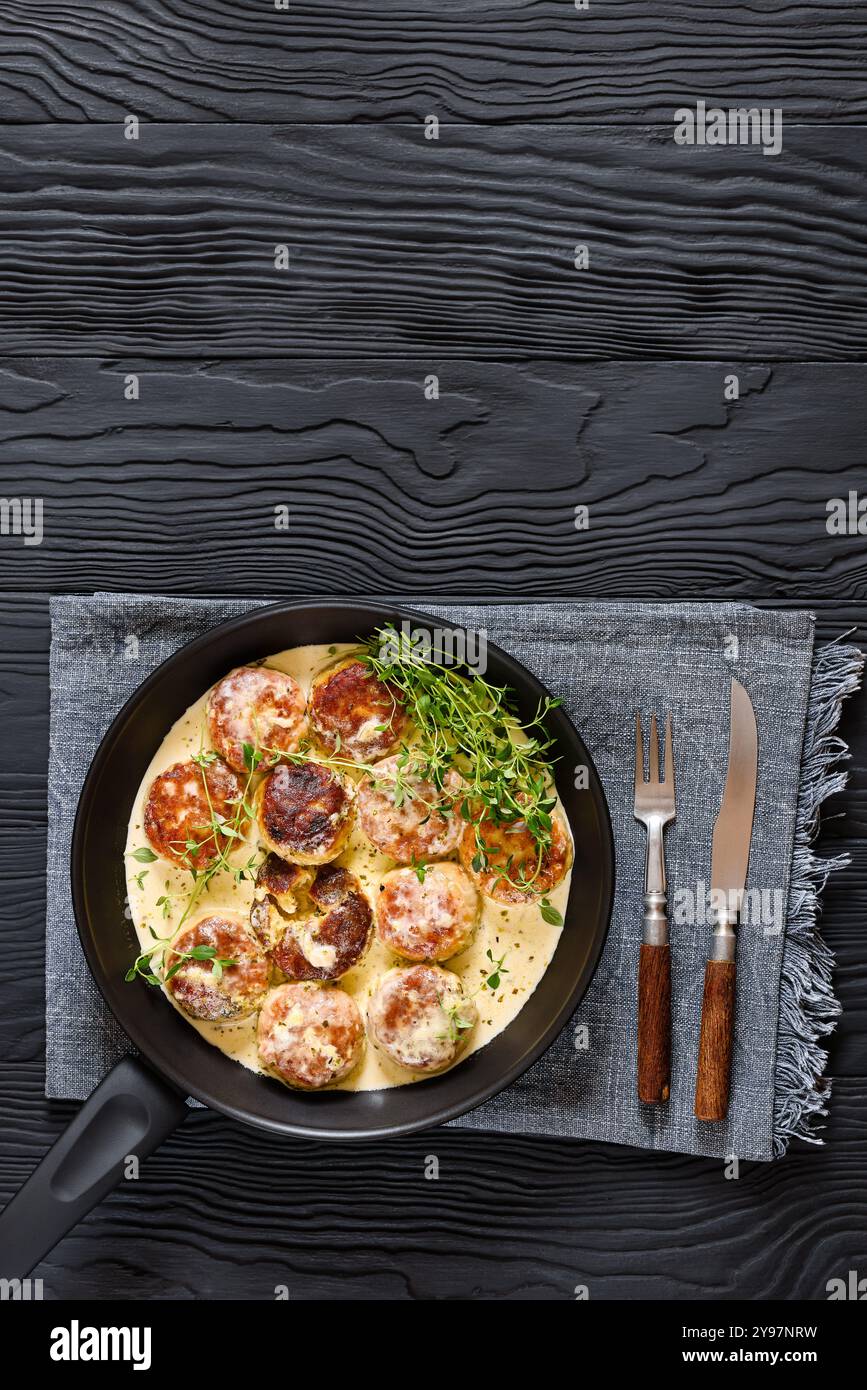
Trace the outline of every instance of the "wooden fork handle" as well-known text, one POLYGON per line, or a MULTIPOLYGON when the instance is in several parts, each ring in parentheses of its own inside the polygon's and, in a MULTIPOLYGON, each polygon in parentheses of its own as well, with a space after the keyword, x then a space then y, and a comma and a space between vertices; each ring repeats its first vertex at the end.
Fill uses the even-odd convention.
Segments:
POLYGON ((712 959, 707 962, 704 986, 694 1113, 698 1119, 713 1122, 725 1119, 728 1110, 735 1002, 736 968, 734 961, 712 959))
POLYGON ((641 943, 638 986, 638 1057, 637 1064, 639 1101, 646 1103, 668 1102, 670 1091, 671 1018, 671 966, 669 945, 641 943))

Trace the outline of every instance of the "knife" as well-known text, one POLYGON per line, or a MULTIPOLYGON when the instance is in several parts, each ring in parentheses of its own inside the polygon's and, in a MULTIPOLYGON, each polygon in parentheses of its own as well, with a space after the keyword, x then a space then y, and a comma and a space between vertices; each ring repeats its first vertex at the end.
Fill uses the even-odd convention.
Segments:
POLYGON ((754 710, 746 689, 732 677, 728 771, 719 814, 713 832, 711 874, 712 901, 715 914, 712 950, 706 966, 694 1111, 697 1119, 716 1122, 727 1117, 735 1003, 735 935, 747 874, 755 804, 757 776, 757 730, 754 710))

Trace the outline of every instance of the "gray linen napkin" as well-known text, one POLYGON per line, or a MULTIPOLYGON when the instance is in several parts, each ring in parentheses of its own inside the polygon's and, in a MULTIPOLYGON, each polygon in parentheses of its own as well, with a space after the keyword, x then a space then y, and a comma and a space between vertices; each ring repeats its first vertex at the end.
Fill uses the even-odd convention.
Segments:
MULTIPOLYGON (((617 888, 611 929, 596 976, 574 1019, 539 1062, 506 1091, 454 1123, 461 1127, 590 1138, 664 1150, 765 1161, 782 1153, 793 1134, 816 1141, 815 1119, 826 1112, 827 1086, 820 1080, 827 1056, 819 1041, 832 1029, 839 1009, 831 988, 831 956, 815 929, 818 894, 829 872, 846 860, 818 861, 809 849, 819 805, 845 778, 837 768, 847 749, 834 734, 842 698, 858 687, 862 658, 857 649, 836 643, 814 654, 812 616, 759 610, 740 604, 529 603, 443 604, 423 599, 406 602, 486 634, 518 657, 565 703, 597 765, 610 805, 617 855, 617 888), (730 675, 745 684, 756 708, 759 738, 759 782, 748 886, 767 891, 767 922, 741 929, 738 947, 737 1024, 729 1117, 723 1126, 702 1124, 691 1113, 708 926, 673 923, 673 1069, 671 1099, 667 1107, 640 1107, 635 1095, 636 974, 642 915, 644 831, 632 818, 634 711, 671 711, 677 733, 678 819, 666 835, 670 906, 709 881, 711 834, 725 776, 730 675)), ((209 627, 267 601, 98 594, 52 599, 51 692, 46 982, 47 1095, 82 1099, 129 1045, 104 1007, 80 951, 70 903, 68 869, 71 828, 81 784, 103 732, 125 699, 164 658, 209 627)))

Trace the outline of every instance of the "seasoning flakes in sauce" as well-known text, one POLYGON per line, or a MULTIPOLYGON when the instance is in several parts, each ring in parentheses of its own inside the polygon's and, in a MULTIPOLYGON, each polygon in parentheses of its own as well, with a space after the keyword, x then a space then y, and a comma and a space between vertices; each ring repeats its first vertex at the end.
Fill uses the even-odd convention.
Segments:
MULTIPOLYGON (((458 975, 468 996, 473 997, 481 1015, 455 1065, 497 1036, 514 1019, 540 981, 556 947, 561 929, 544 922, 536 904, 507 906, 484 897, 475 940, 457 956, 446 962, 446 968, 458 975), (506 954, 502 985, 494 992, 485 984, 492 972, 488 949, 496 962, 506 954)), ((192 886, 186 869, 160 861, 150 873, 136 879, 142 868, 131 853, 144 844, 144 804, 149 786, 159 772, 208 748, 205 714, 208 690, 167 734, 144 777, 133 806, 127 834, 127 887, 131 914, 143 951, 153 944, 149 926, 161 937, 176 933, 192 886)), ((381 878, 397 864, 372 846, 357 821, 347 844, 334 862, 356 874, 373 906, 381 878)), ((402 1070, 368 1037, 362 1061, 353 1073, 338 1084, 345 1090, 375 1090, 413 1083, 425 1074, 402 1070)), ((188 1018, 189 1025, 222 1051, 253 1071, 262 1071, 256 1048, 256 1017, 220 1026, 188 1018)), ((363 1016, 379 978, 395 966, 407 966, 374 937, 366 958, 334 985, 354 998, 363 1016)), ((188 921, 225 909, 246 917, 253 903, 254 879, 222 873, 213 878, 188 921)), ((322 646, 292 649, 264 659, 264 664, 292 675, 308 693, 314 675, 352 648, 322 646)), ((254 822, 233 854, 233 864, 242 865, 260 848, 254 822)), ((563 914, 568 897, 571 872, 548 896, 553 906, 563 914)))

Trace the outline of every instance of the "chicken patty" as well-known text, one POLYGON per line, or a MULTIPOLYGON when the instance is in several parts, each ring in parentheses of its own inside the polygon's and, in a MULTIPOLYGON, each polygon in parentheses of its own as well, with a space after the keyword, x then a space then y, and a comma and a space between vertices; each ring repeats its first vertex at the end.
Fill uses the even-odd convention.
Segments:
POLYGON ((423 870, 423 882, 413 868, 399 868, 384 875, 376 903, 376 935, 386 947, 408 960, 444 961, 462 951, 471 943, 479 917, 480 899, 474 883, 459 864, 450 862, 434 863, 423 870))
POLYGON ((207 722, 212 745, 238 774, 249 771, 244 754, 244 744, 261 751, 263 768, 280 760, 280 754, 296 752, 308 728, 305 694, 299 684, 290 674, 264 667, 239 667, 218 682, 210 694, 207 709, 207 722))
POLYGON ((399 756, 394 756, 375 763, 372 777, 366 778, 359 791, 359 817, 366 835, 377 848, 399 863, 425 862, 452 854, 458 847, 464 823, 457 812, 455 801, 461 792, 462 780, 456 772, 449 772, 446 777, 446 791, 441 791, 430 781, 413 774, 411 761, 401 777, 401 791, 394 786, 399 770, 399 756))
POLYGON ((420 964, 407 967, 394 967, 381 977, 369 1001, 367 1014, 370 1033, 380 1048, 400 1066, 413 1071, 436 1072, 451 1064, 459 1054, 478 1018, 478 1011, 473 1000, 465 996, 461 981, 457 975, 437 965, 420 964))
POLYGON ((192 1018, 208 1022, 225 1023, 245 1017, 256 1010, 266 995, 270 977, 268 962, 242 920, 225 913, 204 918, 181 931, 165 954, 166 988, 183 1012, 192 1018), (182 953, 201 952, 201 958, 182 959, 182 953))
POLYGON ((315 762, 307 761, 299 764, 280 764, 266 777, 257 794, 257 818, 262 839, 269 850, 280 857, 302 864, 322 864, 334 859, 341 851, 352 829, 354 815, 355 787, 335 770, 315 762))
POLYGON ((270 928, 274 943, 271 949, 271 959, 288 979, 297 981, 336 980, 358 964, 366 953, 372 936, 373 918, 370 904, 356 876, 347 870, 333 865, 320 868, 309 890, 309 904, 293 915, 283 915, 273 903, 270 912, 270 928))
POLYGON ((289 983, 277 987, 268 994, 259 1016, 257 1034, 258 1055, 263 1065, 293 1087, 310 1090, 318 1089, 343 1079, 355 1068, 362 1056, 365 1036, 361 1015, 353 999, 341 990, 310 983, 289 983))
POLYGON ((546 895, 561 882, 570 867, 572 859, 571 841, 560 816, 555 813, 552 817, 551 841, 538 862, 538 845, 524 821, 498 822, 485 816, 478 825, 486 850, 487 864, 476 868, 472 867, 479 853, 474 823, 466 823, 461 839, 460 857, 464 866, 486 896, 502 903, 533 902, 546 895))
POLYGON ((191 760, 174 764, 156 777, 150 786, 144 811, 145 834, 156 853, 173 863, 198 870, 206 869, 228 845, 229 839, 213 829, 211 812, 220 821, 228 821, 234 816, 242 794, 242 788, 235 774, 222 760, 215 758, 204 767, 191 760))
POLYGON ((310 696, 310 715, 313 728, 320 742, 329 753, 338 753, 359 762, 372 762, 393 751, 408 728, 408 720, 397 689, 383 682, 360 660, 349 657, 318 675, 313 681, 310 696))

